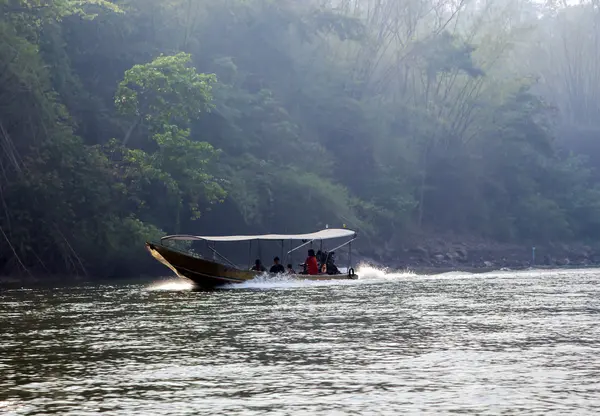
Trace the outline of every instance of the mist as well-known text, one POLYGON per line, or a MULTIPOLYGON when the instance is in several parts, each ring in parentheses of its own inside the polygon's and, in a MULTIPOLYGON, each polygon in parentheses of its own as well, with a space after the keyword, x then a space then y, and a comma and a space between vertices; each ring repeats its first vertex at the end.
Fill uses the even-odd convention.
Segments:
MULTIPOLYGON (((7 275, 59 274, 113 277, 156 271, 153 260, 144 250, 144 242, 169 234, 303 233, 344 225, 359 232, 358 257, 397 268, 412 266, 531 266, 531 246, 538 247, 538 262, 549 265, 590 264, 600 262, 600 151, 600 27, 600 12, 594 2, 563 3, 514 0, 466 1, 389 0, 335 1, 303 0, 135 0, 101 1, 0 0, 0 273, 7 275)), ((226 255, 247 255, 247 248, 226 250, 226 255)))

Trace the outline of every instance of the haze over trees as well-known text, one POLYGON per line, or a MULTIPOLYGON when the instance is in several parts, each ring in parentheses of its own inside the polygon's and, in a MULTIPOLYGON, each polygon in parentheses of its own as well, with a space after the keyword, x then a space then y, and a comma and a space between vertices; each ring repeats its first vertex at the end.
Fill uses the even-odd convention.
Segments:
POLYGON ((167 233, 216 234, 255 232, 303 232, 344 224, 361 232, 365 246, 394 248, 400 241, 417 236, 449 233, 509 242, 594 240, 600 235, 600 10, 593 0, 570 6, 521 0, 114 0, 0 0, 0 272, 74 273, 113 276, 140 272, 152 260, 143 250, 143 242, 167 233))

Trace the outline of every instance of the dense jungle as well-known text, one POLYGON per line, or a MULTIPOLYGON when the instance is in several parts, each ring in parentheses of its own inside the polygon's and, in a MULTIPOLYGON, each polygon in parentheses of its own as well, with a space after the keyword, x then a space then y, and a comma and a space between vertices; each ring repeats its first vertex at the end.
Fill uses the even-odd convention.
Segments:
MULTIPOLYGON (((168 234, 295 233, 345 225, 361 233, 360 255, 389 263, 412 252, 414 261, 433 265, 447 257, 446 250, 430 248, 456 242, 521 247, 581 244, 592 258, 600 232, 600 10, 596 1, 546 3, 521 0, 0 0, 0 275, 71 275, 109 277, 129 276, 154 270, 155 262, 144 249, 144 242, 168 234)), ((465 250, 451 251, 467 262, 465 250)))

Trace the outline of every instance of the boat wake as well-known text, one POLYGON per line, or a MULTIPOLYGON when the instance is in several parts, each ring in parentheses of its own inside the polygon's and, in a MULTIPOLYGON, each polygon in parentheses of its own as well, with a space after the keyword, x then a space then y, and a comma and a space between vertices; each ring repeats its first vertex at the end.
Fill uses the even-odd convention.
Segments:
POLYGON ((364 264, 360 264, 357 269, 357 273, 359 276, 359 280, 386 280, 403 279, 409 277, 413 277, 417 275, 410 270, 400 271, 395 270, 393 271, 387 268, 380 268, 364 264))
MULTIPOLYGON (((244 283, 223 285, 220 289, 263 289, 286 288, 318 286, 349 285, 378 282, 399 279, 410 278, 417 275, 409 271, 398 272, 363 264, 357 267, 356 272, 360 278, 356 280, 325 280, 319 281, 304 279, 293 278, 286 275, 273 276, 266 273, 244 283)), ((194 286, 192 282, 184 279, 176 279, 160 281, 152 284, 145 290, 152 291, 186 291, 193 290, 194 286)))
POLYGON ((380 282, 382 281, 406 278, 416 276, 410 272, 391 272, 386 269, 377 268, 369 265, 360 265, 356 268, 356 272, 359 278, 355 280, 339 279, 341 280, 313 280, 293 278, 285 275, 275 276, 271 276, 267 274, 261 275, 247 282, 227 285, 222 287, 224 289, 266 289, 283 288, 306 287, 313 287, 351 285, 380 282))
MULTIPOLYGON (((532 269, 523 271, 501 270, 483 273, 474 273, 462 271, 452 271, 438 274, 426 275, 418 275, 411 271, 396 271, 385 268, 380 268, 365 264, 361 264, 356 269, 359 278, 355 280, 307 280, 289 277, 285 275, 273 276, 265 273, 245 283, 224 285, 220 289, 228 290, 243 289, 280 289, 304 287, 343 286, 388 282, 396 280, 403 280, 410 281, 415 279, 422 280, 459 280, 484 278, 493 279, 513 278, 518 276, 523 277, 557 276, 573 274, 574 270, 562 270, 532 269)), ((189 291, 194 289, 193 283, 185 279, 175 278, 154 283, 145 289, 151 291, 189 291)), ((598 274, 598 269, 575 270, 578 274, 590 274, 594 275, 598 274)))

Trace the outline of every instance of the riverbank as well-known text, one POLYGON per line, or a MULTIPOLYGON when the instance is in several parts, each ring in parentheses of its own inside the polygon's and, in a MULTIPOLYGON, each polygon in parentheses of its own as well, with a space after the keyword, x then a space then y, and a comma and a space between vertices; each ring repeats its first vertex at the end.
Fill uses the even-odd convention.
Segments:
POLYGON ((600 244, 572 243, 514 244, 497 242, 460 235, 438 235, 434 237, 424 237, 416 236, 408 241, 393 242, 374 249, 366 249, 358 255, 365 262, 392 269, 413 270, 421 275, 451 271, 462 271, 476 273, 504 269, 519 270, 533 267, 548 268, 579 267, 591 267, 600 266, 600 244))

